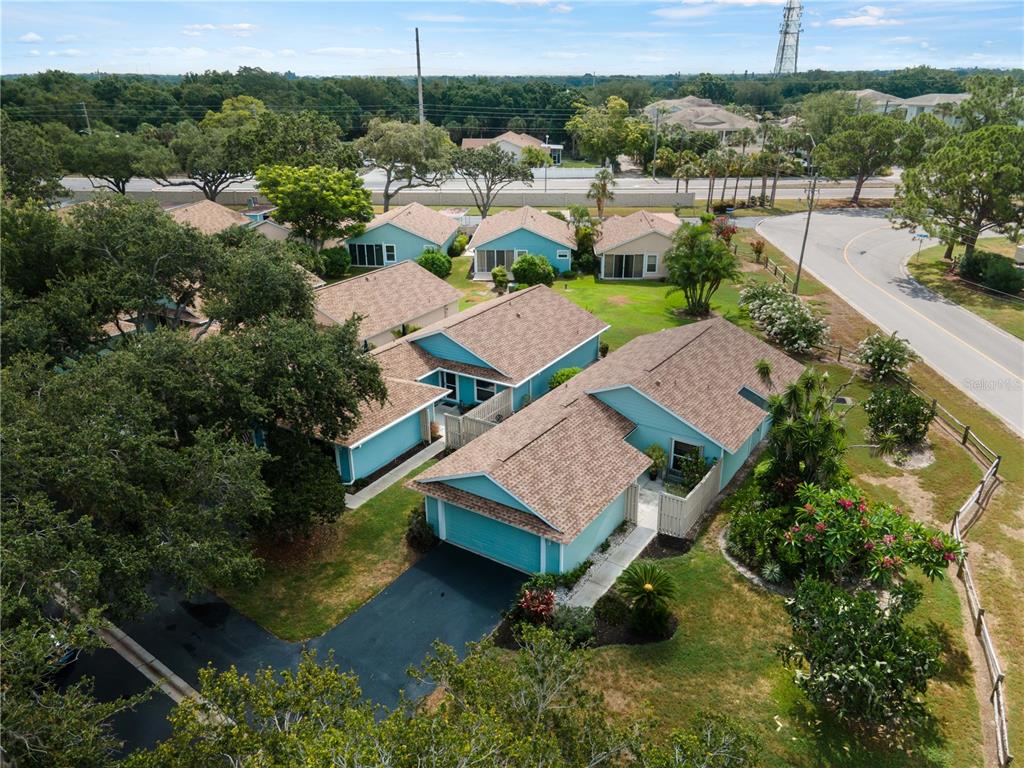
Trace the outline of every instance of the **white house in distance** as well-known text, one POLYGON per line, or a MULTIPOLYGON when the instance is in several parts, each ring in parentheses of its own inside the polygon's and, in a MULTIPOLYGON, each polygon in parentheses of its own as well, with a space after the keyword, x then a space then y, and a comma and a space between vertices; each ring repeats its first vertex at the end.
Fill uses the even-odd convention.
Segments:
POLYGON ((909 121, 921 114, 932 114, 954 127, 959 121, 952 113, 958 105, 970 98, 970 93, 926 94, 905 99, 871 89, 862 89, 850 92, 857 101, 858 110, 863 112, 870 111, 886 114, 899 109, 904 110, 905 120, 909 121))
POLYGON ((523 150, 527 147, 534 147, 538 149, 545 150, 550 154, 554 165, 560 165, 563 145, 546 143, 528 134, 507 131, 493 138, 464 138, 461 144, 462 148, 467 149, 479 148, 492 144, 496 144, 503 150, 512 154, 518 159, 522 159, 523 150))
POLYGON ((645 107, 643 111, 652 123, 656 121, 661 125, 679 125, 687 132, 705 132, 717 134, 724 143, 734 132, 748 128, 756 132, 759 126, 755 121, 730 111, 708 100, 694 96, 688 96, 683 98, 656 101, 645 107))

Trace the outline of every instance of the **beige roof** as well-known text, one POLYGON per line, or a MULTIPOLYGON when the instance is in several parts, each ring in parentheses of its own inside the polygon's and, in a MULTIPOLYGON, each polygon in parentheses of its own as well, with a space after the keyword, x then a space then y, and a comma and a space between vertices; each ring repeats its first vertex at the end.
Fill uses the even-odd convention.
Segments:
POLYGON ((543 146, 543 142, 539 139, 529 135, 510 131, 505 132, 493 138, 464 138, 461 143, 462 148, 479 148, 494 143, 502 141, 521 147, 533 146, 539 148, 543 146))
POLYGON ((661 115, 659 119, 662 124, 678 124, 687 130, 696 131, 737 131, 744 128, 757 129, 757 122, 721 107, 706 99, 690 96, 679 99, 663 100, 652 103, 644 108, 644 113, 653 121, 660 110, 661 115))
POLYGON ((468 247, 476 248, 519 229, 524 229, 570 248, 575 248, 574 230, 568 223, 530 206, 525 206, 517 209, 500 212, 483 219, 476 229, 468 247))
POLYGON ((407 337, 410 342, 441 332, 483 360, 517 384, 530 377, 555 360, 608 328, 607 324, 563 296, 558 291, 539 285, 491 300, 439 321, 407 337))
POLYGON ((204 234, 213 235, 235 226, 248 226, 253 223, 249 218, 238 212, 210 200, 203 200, 169 208, 166 212, 180 224, 193 226, 204 234))
POLYGON ((595 245, 595 251, 599 254, 652 233, 659 233, 671 238, 680 225, 679 220, 674 216, 657 215, 641 210, 627 216, 611 216, 601 224, 601 237, 595 245))
POLYGON ((919 96, 903 99, 901 104, 915 106, 937 106, 943 104, 958 104, 970 98, 970 93, 937 93, 935 94, 924 94, 919 96))
POLYGON ((365 274, 318 288, 314 293, 317 312, 337 325, 343 323, 354 314, 361 314, 360 339, 366 339, 400 326, 435 310, 456 302, 461 298, 461 292, 412 261, 405 261, 365 274))
POLYGON ((459 227, 457 220, 415 202, 406 205, 397 207, 376 216, 366 227, 368 231, 389 223, 399 228, 441 246, 459 227))
POLYGON ((898 97, 872 89, 862 89, 848 92, 858 100, 874 104, 883 105, 887 102, 896 106, 903 101, 898 97))
POLYGON ((447 395, 446 389, 417 382, 385 377, 385 382, 387 389, 387 397, 383 405, 376 403, 364 404, 360 410, 361 417, 358 426, 349 434, 337 441, 340 445, 351 446, 363 441, 378 431, 417 410, 447 395))
MULTIPOLYGON (((409 487, 439 497, 454 490, 443 484, 443 478, 486 473, 540 516, 557 532, 544 534, 563 542, 570 541, 650 465, 648 458, 624 440, 636 425, 597 399, 601 390, 632 387, 734 453, 764 420, 764 411, 738 394, 743 386, 764 397, 781 390, 799 376, 804 366, 720 317, 636 338, 553 391, 425 471, 409 487), (763 358, 773 362, 770 388, 756 374, 756 363, 763 358)), ((459 504, 516 525, 508 516, 524 514, 503 506, 496 514, 494 501, 463 493, 459 504)), ((520 521, 517 525, 540 533, 541 520, 531 528, 520 521)))
POLYGON ((383 345, 371 351, 383 371, 390 376, 407 379, 418 379, 440 368, 453 372, 484 379, 507 385, 513 385, 518 383, 510 378, 497 373, 491 369, 435 357, 430 354, 417 345, 408 343, 408 337, 383 345))

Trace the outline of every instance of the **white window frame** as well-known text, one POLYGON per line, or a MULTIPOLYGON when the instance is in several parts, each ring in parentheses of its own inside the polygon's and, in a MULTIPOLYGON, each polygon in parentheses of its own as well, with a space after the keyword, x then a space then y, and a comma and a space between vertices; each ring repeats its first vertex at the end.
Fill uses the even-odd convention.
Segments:
POLYGON ((390 262, 395 262, 397 259, 397 249, 396 245, 392 244, 384 244, 384 259, 385 263, 390 262), (390 250, 390 257, 389 254, 389 248, 390 250))
POLYGON ((645 254, 645 265, 644 274, 652 274, 657 272, 659 259, 657 254, 645 254), (652 269, 651 265, 651 260, 652 256, 654 260, 654 265, 652 269))
POLYGON ((426 252, 437 248, 438 247, 432 244, 424 244, 422 247, 422 252, 426 252))
POLYGON ((520 256, 528 254, 528 250, 524 249, 515 249, 514 253, 517 260, 520 256))
POLYGON ((458 402, 459 398, 458 383, 458 375, 452 372, 442 370, 439 373, 440 386, 448 390, 452 395, 451 399, 458 402), (448 377, 453 377, 453 383, 450 387, 448 383, 448 377))
POLYGON ((689 449, 687 452, 692 452, 693 449, 696 449, 698 455, 703 457, 704 449, 702 445, 692 443, 674 438, 672 438, 670 446, 669 463, 669 468, 674 470, 674 460, 676 457, 676 453, 675 448, 677 444, 685 446, 689 449))
POLYGON ((496 396, 497 392, 496 383, 479 379, 475 379, 475 388, 474 393, 475 399, 479 402, 484 402, 496 396), (485 398, 480 398, 480 389, 482 385, 486 388, 490 388, 491 394, 485 398))
POLYGON ((560 249, 556 251, 556 258, 560 260, 567 260, 571 258, 571 251, 569 250, 560 249))

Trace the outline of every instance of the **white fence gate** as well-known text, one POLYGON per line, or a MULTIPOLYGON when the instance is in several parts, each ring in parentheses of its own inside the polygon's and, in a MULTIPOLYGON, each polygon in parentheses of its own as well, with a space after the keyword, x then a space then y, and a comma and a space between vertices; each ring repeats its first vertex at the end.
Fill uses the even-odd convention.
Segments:
POLYGON ((624 519, 629 523, 637 524, 637 520, 639 499, 639 485, 635 482, 626 489, 625 502, 625 510, 624 519))
POLYGON ((685 498, 662 492, 659 498, 658 521, 658 533, 683 539, 700 519, 718 493, 721 475, 721 463, 717 462, 685 498))
POLYGON ((456 450, 489 430, 513 413, 513 391, 511 388, 502 391, 461 416, 447 413, 444 415, 446 449, 456 450))

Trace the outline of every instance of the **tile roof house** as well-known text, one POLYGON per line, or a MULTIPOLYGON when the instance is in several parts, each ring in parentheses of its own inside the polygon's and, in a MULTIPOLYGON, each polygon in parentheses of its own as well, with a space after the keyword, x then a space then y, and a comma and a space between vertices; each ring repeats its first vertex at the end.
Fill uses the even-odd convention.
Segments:
POLYGON ((693 452, 721 463, 720 488, 726 485, 767 432, 770 422, 765 400, 798 378, 804 366, 725 320, 716 318, 635 338, 526 409, 520 411, 428 469, 406 485, 425 495, 428 520, 442 539, 525 572, 566 573, 587 558, 624 519, 627 492, 651 463, 643 451, 655 443, 662 447, 674 465, 693 452), (774 369, 768 384, 756 373, 760 359, 771 360, 774 369))
POLYGON ((503 150, 512 154, 518 159, 522 159, 523 150, 527 147, 533 147, 547 151, 551 156, 555 165, 559 165, 561 161, 561 152, 564 145, 556 144, 548 144, 538 138, 525 134, 511 131, 507 131, 492 138, 463 138, 461 144, 462 149, 477 149, 492 144, 496 144, 503 150))
POLYGON ((193 226, 205 235, 214 235, 235 226, 248 227, 253 223, 251 219, 239 212, 210 200, 202 200, 168 208, 166 212, 180 224, 193 226))
POLYGON ((685 131, 717 133, 723 141, 733 133, 746 128, 756 131, 759 126, 755 121, 721 107, 708 100, 693 96, 688 96, 683 98, 656 101, 644 108, 644 114, 654 122, 657 115, 660 124, 680 125, 685 131))
POLYGON ((934 114, 948 124, 957 125, 960 119, 952 113, 955 107, 970 98, 970 93, 926 94, 908 98, 901 98, 871 89, 863 89, 849 92, 856 100, 859 111, 887 113, 903 110, 904 120, 909 121, 924 113, 934 114))
POLYGON ((395 263, 388 267, 317 288, 314 293, 316 320, 323 325, 336 325, 344 323, 354 314, 361 316, 360 339, 366 345, 376 347, 387 344, 394 340, 394 333, 404 334, 414 327, 418 329, 457 313, 461 292, 445 281, 437 277, 413 261, 395 263))
POLYGON ((439 400, 461 408, 471 408, 502 392, 510 391, 514 410, 547 395, 549 378, 558 370, 568 367, 587 367, 599 358, 599 336, 609 326, 551 289, 539 285, 479 304, 370 351, 382 370, 390 395, 384 406, 369 406, 357 431, 335 442, 336 464, 344 482, 349 483, 369 475, 430 438, 430 423, 438 419, 435 406, 439 400))
POLYGON ((671 247, 673 236, 680 225, 679 219, 671 214, 658 214, 645 211, 638 211, 627 216, 611 216, 602 223, 600 239, 595 243, 595 253, 599 259, 599 274, 602 279, 664 279, 667 274, 664 255, 671 247))
POLYGON ((570 270, 572 250, 576 247, 574 231, 568 223, 530 206, 525 206, 514 210, 503 211, 489 216, 481 221, 469 242, 467 250, 473 258, 474 279, 488 280, 493 267, 500 265, 510 272, 516 257, 528 253, 544 256, 552 266, 556 274, 570 270))
POLYGON ((401 261, 418 259, 425 250, 439 250, 445 253, 458 234, 458 220, 416 202, 396 207, 374 217, 362 234, 348 238, 346 242, 354 266, 384 266, 401 261))

